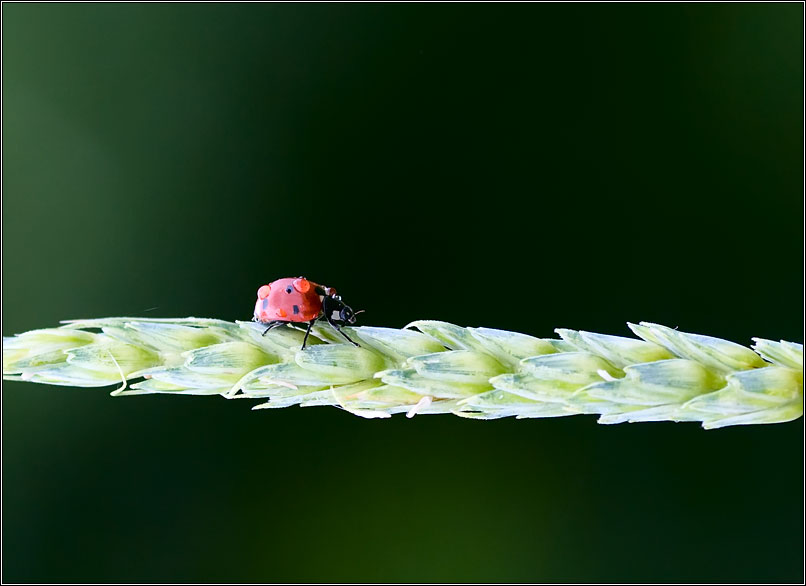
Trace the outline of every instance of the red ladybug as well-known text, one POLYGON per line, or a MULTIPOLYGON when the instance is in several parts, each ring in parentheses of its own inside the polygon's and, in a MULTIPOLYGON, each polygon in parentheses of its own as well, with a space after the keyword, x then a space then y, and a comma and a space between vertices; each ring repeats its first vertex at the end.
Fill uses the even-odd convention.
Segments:
POLYGON ((259 288, 257 294, 258 298, 255 306, 254 320, 267 325, 264 335, 271 329, 283 324, 308 322, 308 326, 302 345, 304 350, 309 335, 315 322, 322 317, 352 344, 359 346, 340 327, 354 324, 358 313, 342 302, 341 298, 334 288, 317 284, 302 277, 297 278, 282 278, 259 288))

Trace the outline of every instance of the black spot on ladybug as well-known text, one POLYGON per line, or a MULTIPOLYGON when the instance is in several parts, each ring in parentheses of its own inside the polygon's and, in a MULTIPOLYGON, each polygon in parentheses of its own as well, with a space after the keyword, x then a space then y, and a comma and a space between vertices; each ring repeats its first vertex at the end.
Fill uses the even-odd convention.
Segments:
POLYGON ((293 314, 299 314, 299 309, 298 305, 293 305, 293 314))
POLYGON ((288 286, 285 291, 286 291, 287 294, 291 294, 292 292, 292 287, 290 286, 288 286))
POLYGON ((268 308, 268 298, 264 298, 263 301, 262 306, 264 310, 268 308))

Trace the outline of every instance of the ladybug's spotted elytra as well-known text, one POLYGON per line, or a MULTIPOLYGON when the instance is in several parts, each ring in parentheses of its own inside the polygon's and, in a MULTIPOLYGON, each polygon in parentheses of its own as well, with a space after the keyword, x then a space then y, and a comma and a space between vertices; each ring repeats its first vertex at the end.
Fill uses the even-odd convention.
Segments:
POLYGON ((357 313, 344 303, 334 288, 321 285, 308 280, 303 277, 297 278, 281 278, 259 288, 257 294, 258 298, 255 306, 254 321, 267 325, 264 335, 272 328, 289 323, 309 323, 301 346, 304 350, 309 335, 314 324, 318 319, 323 318, 351 343, 358 346, 340 327, 355 324, 357 313))

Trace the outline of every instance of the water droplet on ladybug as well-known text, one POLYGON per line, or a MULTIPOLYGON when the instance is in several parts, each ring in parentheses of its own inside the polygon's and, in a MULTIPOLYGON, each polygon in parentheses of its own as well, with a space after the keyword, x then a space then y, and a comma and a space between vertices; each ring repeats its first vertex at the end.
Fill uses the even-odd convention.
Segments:
POLYGON ((310 282, 306 279, 302 278, 298 278, 293 281, 293 287, 301 293, 307 293, 311 287, 310 282))

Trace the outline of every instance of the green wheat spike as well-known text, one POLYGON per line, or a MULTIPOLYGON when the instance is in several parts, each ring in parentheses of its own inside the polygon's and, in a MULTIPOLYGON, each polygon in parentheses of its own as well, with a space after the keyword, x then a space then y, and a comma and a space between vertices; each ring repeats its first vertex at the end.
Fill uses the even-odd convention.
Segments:
POLYGON ((438 321, 414 321, 405 328, 359 327, 346 328, 361 346, 346 345, 329 326, 317 326, 306 350, 300 350, 304 332, 294 327, 275 328, 264 335, 262 324, 196 318, 174 319, 110 318, 66 322, 63 327, 29 331, 3 340, 3 379, 80 387, 117 386, 114 396, 156 393, 220 396, 261 400, 253 409, 330 405, 367 418, 384 418, 400 412, 407 415, 448 413, 476 419, 555 417, 595 413, 603 424, 652 421, 698 421, 707 429, 744 424, 776 423, 794 420, 803 414, 803 344, 756 339, 752 349, 722 339, 683 332, 653 323, 628 324, 637 339, 558 328, 559 339, 536 338, 525 334, 487 328, 468 328, 438 321))

